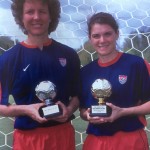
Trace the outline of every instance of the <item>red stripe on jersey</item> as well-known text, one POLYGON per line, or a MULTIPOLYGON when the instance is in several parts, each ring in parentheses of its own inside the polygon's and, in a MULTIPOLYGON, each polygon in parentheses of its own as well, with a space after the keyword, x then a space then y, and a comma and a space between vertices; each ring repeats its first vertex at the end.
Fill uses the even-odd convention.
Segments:
POLYGON ((2 97, 2 93, 1 82, 0 84, 0 102, 1 104, 2 97))
POLYGON ((149 63, 145 60, 144 60, 148 70, 150 76, 150 63, 149 63))

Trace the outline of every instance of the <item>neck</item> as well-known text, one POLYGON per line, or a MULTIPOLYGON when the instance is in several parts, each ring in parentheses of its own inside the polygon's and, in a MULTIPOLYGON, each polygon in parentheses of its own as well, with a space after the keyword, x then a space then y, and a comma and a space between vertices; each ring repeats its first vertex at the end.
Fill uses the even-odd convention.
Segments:
POLYGON ((118 53, 118 51, 116 50, 111 53, 107 55, 99 55, 99 61, 102 63, 107 63, 111 61, 117 57, 118 53))
POLYGON ((28 36, 28 37, 25 41, 26 44, 31 45, 35 45, 39 47, 41 50, 43 48, 43 44, 47 42, 49 40, 48 36, 40 37, 42 36, 38 37, 37 36, 35 37, 31 36, 33 37, 28 36))

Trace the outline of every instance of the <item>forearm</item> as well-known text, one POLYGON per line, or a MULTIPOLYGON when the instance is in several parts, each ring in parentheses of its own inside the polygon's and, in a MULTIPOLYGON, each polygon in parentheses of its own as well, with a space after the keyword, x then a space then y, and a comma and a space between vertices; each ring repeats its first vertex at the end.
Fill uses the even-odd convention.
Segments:
POLYGON ((72 99, 71 99, 69 104, 67 108, 70 114, 72 114, 78 109, 79 105, 79 101, 78 97, 72 97, 72 99))
POLYGON ((83 120, 88 121, 87 116, 87 109, 82 109, 84 108, 80 109, 80 116, 83 120))
POLYGON ((150 101, 148 102, 147 102, 141 105, 133 107, 127 108, 123 108, 121 112, 122 116, 133 115, 145 115, 150 114, 150 101))
POLYGON ((4 105, 0 105, 0 115, 6 117, 14 117, 22 115, 26 115, 27 111, 26 110, 26 105, 7 105, 9 106, 4 105))

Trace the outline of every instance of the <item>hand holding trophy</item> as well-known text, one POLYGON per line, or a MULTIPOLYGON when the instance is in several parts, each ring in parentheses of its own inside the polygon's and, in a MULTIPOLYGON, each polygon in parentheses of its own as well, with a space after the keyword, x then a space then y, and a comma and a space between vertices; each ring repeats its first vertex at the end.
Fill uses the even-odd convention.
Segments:
POLYGON ((45 106, 43 106, 39 109, 39 113, 41 117, 45 117, 46 118, 59 116, 62 112, 59 106, 60 105, 54 104, 53 100, 56 96, 56 87, 52 82, 48 81, 44 81, 40 82, 36 87, 35 90, 36 91, 36 95, 39 99, 45 103, 45 106))
POLYGON ((91 116, 94 117, 92 116, 106 117, 110 116, 112 112, 112 109, 108 106, 106 104, 106 100, 109 96, 110 98, 111 92, 112 94, 111 89, 111 85, 108 80, 104 79, 96 79, 94 83, 92 85, 92 89, 91 87, 92 94, 95 99, 99 99, 98 100, 99 105, 95 105, 91 106, 91 111, 90 116, 91 116))

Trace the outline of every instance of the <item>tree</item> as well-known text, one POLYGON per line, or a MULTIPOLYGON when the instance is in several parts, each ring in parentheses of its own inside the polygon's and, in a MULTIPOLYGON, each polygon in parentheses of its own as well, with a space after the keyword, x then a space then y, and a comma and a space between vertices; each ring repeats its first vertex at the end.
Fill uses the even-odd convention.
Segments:
POLYGON ((143 30, 143 27, 141 31, 140 29, 140 33, 136 34, 138 33, 133 32, 126 38, 124 39, 123 48, 122 48, 124 52, 130 53, 136 55, 137 55, 144 58, 145 59, 147 59, 150 63, 150 55, 148 39, 150 35, 150 32, 147 31, 150 29, 147 29, 143 30))
POLYGON ((9 37, 7 36, 0 36, 0 54, 1 54, 6 50, 7 50, 14 45, 14 41, 9 37))
POLYGON ((79 57, 81 61, 81 65, 84 66, 91 62, 92 61, 98 58, 97 53, 96 55, 95 49, 94 49, 89 41, 86 41, 84 44, 83 49, 81 48, 77 50, 78 52, 79 57))

